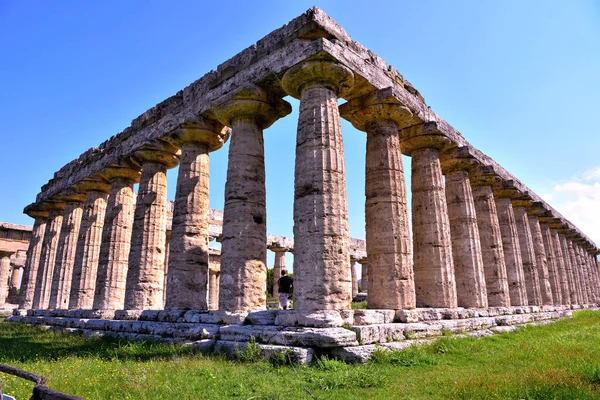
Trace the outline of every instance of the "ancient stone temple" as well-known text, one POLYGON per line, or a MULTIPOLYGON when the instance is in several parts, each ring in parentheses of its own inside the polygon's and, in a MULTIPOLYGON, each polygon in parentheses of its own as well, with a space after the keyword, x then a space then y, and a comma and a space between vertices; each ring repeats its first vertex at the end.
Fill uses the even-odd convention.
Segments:
POLYGON ((594 242, 509 172, 474 147, 457 131, 427 106, 423 97, 401 74, 350 36, 316 6, 136 118, 128 128, 59 169, 24 212, 34 219, 18 311, 10 320, 127 337, 196 342, 197 346, 225 351, 254 337, 266 353, 290 347, 298 357, 308 362, 315 348, 345 359, 363 359, 377 344, 394 347, 394 342, 439 334, 443 330, 499 330, 510 325, 569 316, 572 309, 596 306, 600 301, 600 277, 596 257, 600 251, 594 242), (263 131, 292 111, 286 95, 299 99, 293 210, 293 239, 268 236, 263 131), (365 249, 350 237, 341 117, 366 134, 365 249), (294 310, 267 310, 266 293, 267 249, 276 252, 274 271, 276 277, 285 265, 285 252, 294 252, 294 310), (220 148, 230 140, 223 218, 212 217, 209 205, 209 155, 220 148), (351 301, 358 293, 357 262, 362 265, 362 288, 368 292, 368 310, 351 310, 351 301), (166 200, 166 170, 179 165, 173 209, 166 200), (411 157, 411 192, 407 192, 402 155, 411 157), (218 237, 221 242, 220 262, 216 263, 208 242, 218 237), (219 233, 213 232, 218 219, 219 233))

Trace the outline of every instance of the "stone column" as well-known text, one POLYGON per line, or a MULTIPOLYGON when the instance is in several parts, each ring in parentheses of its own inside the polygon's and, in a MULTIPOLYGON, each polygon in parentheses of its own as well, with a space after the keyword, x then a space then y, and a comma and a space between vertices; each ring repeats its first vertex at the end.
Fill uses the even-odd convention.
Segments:
POLYGON ((530 206, 530 201, 525 200, 513 200, 513 207, 518 233, 522 261, 525 280, 525 284, 527 291, 528 304, 541 306, 543 302, 541 297, 541 293, 536 258, 532 236, 528 218, 525 207, 530 206))
POLYGON ((590 269, 594 278, 593 288, 594 296, 594 300, 595 304, 600 303, 600 270, 599 272, 596 256, 593 252, 596 249, 590 245, 591 251, 587 254, 590 269))
POLYGON ((220 254, 221 254, 219 249, 209 248, 209 281, 208 296, 209 302, 208 306, 210 310, 215 310, 219 309, 219 288, 220 266, 220 254))
POLYGON ((41 258, 41 253, 48 215, 48 211, 36 210, 30 210, 26 213, 34 219, 34 223, 31 236, 28 247, 23 276, 21 284, 21 292, 19 302, 19 309, 28 309, 32 308, 33 299, 36 286, 36 280, 41 258))
POLYGON ((368 290, 369 279, 368 276, 368 263, 367 258, 365 258, 358 261, 361 265, 361 286, 362 292, 367 292, 368 290))
POLYGON ((21 267, 13 266, 12 268, 10 280, 10 287, 15 289, 19 289, 18 282, 21 267))
POLYGON ((559 272, 561 289, 562 297, 562 305, 571 305, 571 295, 567 271, 567 268, 563 252, 563 249, 559 234, 556 230, 556 224, 554 221, 550 227, 552 228, 551 232, 553 240, 555 259, 555 263, 559 272))
POLYGON ((550 284, 553 297, 553 305, 559 305, 563 304, 560 274, 557 262, 552 235, 548 223, 540 223, 540 227, 542 232, 544 247, 546 251, 549 279, 550 284))
POLYGON ((585 273, 585 282, 587 291, 588 303, 589 304, 595 303, 595 298, 594 289, 595 279, 589 265, 586 248, 585 250, 586 243, 582 240, 578 245, 579 252, 580 262, 584 269, 585 273))
POLYGON ((351 267, 352 287, 352 298, 356 297, 358 293, 358 279, 357 275, 356 262, 355 260, 351 260, 351 267))
POLYGON ((220 122, 231 127, 231 135, 224 203, 219 292, 219 309, 227 311, 246 311, 266 309, 266 198, 264 152, 263 130, 291 111, 291 106, 280 98, 272 97, 258 89, 254 91, 243 90, 231 99, 215 108, 215 112, 220 122))
POLYGON ((367 256, 370 261, 371 286, 372 290, 368 300, 368 308, 379 309, 412 309, 416 306, 406 189, 400 144, 400 138, 398 130, 415 124, 412 112, 396 100, 390 88, 351 100, 340 107, 341 116, 350 120, 355 128, 367 132, 366 159, 365 206, 366 228, 366 248, 367 256))
MULTIPOLYGON (((169 286, 168 282, 169 270, 169 262, 171 250, 171 237, 172 231, 167 230, 165 240, 165 254, 163 266, 164 268, 163 294, 163 304, 166 304, 167 298, 167 287, 169 286)), ((207 294, 208 292, 208 280, 207 282, 207 294)))
POLYGON ((570 254, 574 270, 575 278, 577 282, 578 288, 578 295, 580 299, 582 305, 588 304, 588 299, 585 280, 584 271, 579 259, 576 240, 578 240, 576 236, 572 235, 568 241, 570 254))
POLYGON ((573 266, 571 262, 569 249, 566 238, 564 232, 559 234, 560 243, 562 250, 562 254, 564 262, 566 274, 567 279, 569 288, 571 305, 575 305, 580 304, 580 300, 578 296, 577 284, 573 272, 573 266))
POLYGON ((490 180, 486 179, 482 176, 476 179, 472 179, 474 201, 481 246, 482 255, 486 284, 488 306, 493 307, 505 307, 510 306, 510 298, 508 280, 504 253, 501 234, 495 202, 490 180))
MULTIPOLYGON (((537 271, 541 297, 541 305, 553 305, 554 303, 553 295, 550 282, 549 274, 548 261, 541 228, 538 216, 535 215, 528 215, 529 225, 531 232, 536 261, 537 271)), ((536 212, 532 210, 531 213, 536 212)))
POLYGON ((167 216, 167 188, 166 173, 167 169, 175 167, 179 161, 178 150, 173 146, 163 141, 157 140, 152 144, 135 151, 134 156, 142 165, 142 172, 138 191, 132 231, 131 245, 128 262, 124 308, 130 310, 161 309, 163 305, 164 275, 164 262, 167 216))
POLYGON ((206 119, 200 123, 179 128, 172 136, 181 147, 181 153, 174 206, 170 254, 168 265, 168 274, 165 309, 208 309, 209 261, 208 246, 209 208, 209 152, 220 149, 228 137, 229 131, 221 123, 206 119))
POLYGON ((96 283, 92 308, 96 310, 115 310, 124 308, 124 302, 128 264, 128 260, 131 244, 133 219, 135 207, 133 185, 140 181, 140 169, 131 162, 125 162, 109 166, 99 173, 101 177, 110 183, 110 188, 104 221, 98 264, 96 283))
POLYGON ((528 301, 520 247, 517 227, 512 205, 510 198, 500 191, 496 197, 496 203, 506 265, 509 288, 511 306, 523 306, 528 305, 528 301))
POLYGON ((582 288, 582 284, 580 274, 580 267, 577 261, 572 240, 572 231, 565 232, 566 243, 567 249, 572 271, 574 284, 577 294, 578 303, 576 304, 584 305, 586 300, 582 288))
POLYGON ((63 216, 63 211, 66 205, 62 202, 53 202, 47 204, 49 212, 42 247, 39 267, 37 272, 36 283, 33 300, 32 308, 37 309, 46 309, 49 303, 50 291, 57 251, 58 243, 63 216))
POLYGON ((296 142, 294 208, 294 308, 305 311, 350 309, 351 305, 351 273, 349 267, 349 236, 344 151, 339 112, 337 102, 339 97, 343 97, 354 83, 353 72, 342 65, 325 61, 307 61, 290 68, 283 77, 282 86, 287 93, 301 101, 296 142))
POLYGON ((7 298, 9 289, 10 265, 10 258, 13 253, 11 252, 0 251, 0 305, 5 303, 7 298))
POLYGON ((277 299, 279 295, 278 288, 278 282, 281 277, 281 270, 286 268, 286 259, 285 252, 278 249, 270 249, 275 252, 273 271, 273 297, 277 299))
POLYGON ((69 305, 69 301, 73 270, 75 262, 75 256, 83 210, 83 202, 85 199, 85 195, 78 193, 72 193, 61 198, 66 204, 58 244, 56 264, 53 275, 49 304, 49 309, 67 309, 69 305))
POLYGON ((454 149, 443 155, 442 164, 445 175, 446 194, 452 243, 452 251, 456 281, 457 302, 458 306, 468 308, 488 308, 487 294, 480 239, 474 202, 469 176, 469 170, 474 170, 476 162, 468 158, 458 158, 460 149, 454 149))
POLYGON ((108 195, 110 188, 109 184, 103 180, 95 179, 88 179, 75 185, 78 190, 86 194, 85 202, 75 257, 69 303, 69 309, 91 309, 93 304, 102 235, 108 195))
POLYGON ((414 275, 417 307, 435 307, 452 308, 457 306, 457 297, 450 228, 444 183, 439 156, 440 151, 451 143, 438 131, 436 125, 425 124, 416 127, 403 130, 401 136, 406 139, 402 140, 403 152, 412 156, 411 176, 414 261, 414 275))

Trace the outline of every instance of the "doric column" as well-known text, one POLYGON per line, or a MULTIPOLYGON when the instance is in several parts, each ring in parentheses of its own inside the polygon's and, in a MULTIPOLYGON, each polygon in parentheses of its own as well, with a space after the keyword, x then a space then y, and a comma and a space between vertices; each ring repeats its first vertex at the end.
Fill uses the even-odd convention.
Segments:
POLYGON ((457 297, 450 228, 444 183, 439 156, 440 151, 450 144, 449 140, 438 131, 436 124, 425 124, 403 130, 401 136, 405 138, 402 142, 403 152, 412 156, 411 174, 413 238, 414 254, 414 275, 417 307, 440 307, 451 308, 457 306, 457 297))
POLYGON ((273 269, 273 297, 277 299, 279 295, 278 288, 278 282, 281 277, 281 270, 286 268, 286 257, 284 249, 271 249, 275 253, 273 269))
MULTIPOLYGON (((168 281, 169 271, 169 263, 171 248, 171 237, 172 231, 167 229, 165 240, 165 249, 163 266, 164 268, 163 293, 163 304, 166 304, 167 294, 168 281)), ((208 279, 207 281, 207 288, 208 286, 208 279)))
POLYGON ((208 306, 210 310, 217 310, 219 307, 219 288, 220 266, 220 254, 221 254, 219 249, 209 248, 209 278, 208 299, 209 301, 208 306))
POLYGON ((442 155, 442 167, 445 174, 446 196, 449 218, 452 243, 452 251, 456 283, 457 301, 458 306, 470 308, 488 308, 487 293, 479 232, 473 194, 469 177, 469 171, 473 171, 478 163, 467 155, 463 157, 466 148, 454 148, 442 155))
POLYGON ((577 304, 581 305, 585 304, 585 297, 582 288, 582 284, 580 274, 580 270, 574 250, 572 239, 572 233, 569 229, 569 231, 565 232, 565 241, 568 254, 568 257, 570 261, 574 285, 577 295, 577 304))
POLYGON ((579 296, 582 305, 588 304, 587 286, 585 272, 580 260, 578 252, 577 240, 577 236, 571 235, 569 240, 570 252, 571 257, 574 268, 574 273, 577 273, 576 279, 578 283, 579 291, 579 296))
POLYGON ((165 309, 208 309, 209 261, 208 246, 209 208, 209 152, 221 149, 230 132, 220 123, 213 120, 205 119, 194 125, 187 125, 178 129, 172 136, 181 148, 181 152, 174 207, 168 266, 168 274, 165 309))
POLYGON ((529 227, 530 227, 537 268, 537 273, 540 291, 542 305, 553 305, 554 303, 553 295, 550 282, 547 256, 540 224, 538 217, 535 213, 534 208, 529 208, 528 213, 529 227))
POLYGON ((562 255, 564 262, 567 279, 569 288, 571 304, 575 305, 580 304, 580 300, 578 295, 577 284, 573 272, 573 266, 571 262, 570 254, 568 245, 564 232, 559 234, 560 243, 562 250, 562 255))
POLYGON ((128 264, 128 260, 131 244, 133 219, 135 207, 133 185, 140 180, 140 168, 129 161, 109 166, 99 173, 101 177, 110 183, 110 191, 108 197, 99 256, 96 283, 92 308, 98 310, 115 310, 124 308, 124 302, 128 264))
POLYGON ((280 118, 291 112, 291 106, 287 102, 256 89, 255 91, 243 90, 231 99, 214 108, 219 122, 231 127, 231 132, 223 217, 221 267, 219 293, 219 309, 229 311, 247 311, 265 309, 266 305, 266 199, 263 131, 280 118))
POLYGON ((596 248, 590 245, 590 249, 588 253, 588 261, 590 269, 594 278, 593 289, 594 296, 594 300, 596 304, 600 303, 600 272, 598 268, 597 258, 594 252, 596 248))
POLYGON ((471 180, 473 187, 473 194, 482 254, 486 284, 488 303, 489 307, 505 307, 510 306, 510 297, 506 266, 501 234, 492 186, 496 178, 493 170, 484 166, 480 166, 471 180))
POLYGON ((8 295, 9 287, 10 267, 10 258, 13 253, 11 252, 0 251, 0 304, 4 304, 8 295))
POLYGON ((507 194, 500 190, 494 194, 496 203, 506 265, 509 288, 511 306, 521 306, 528 305, 527 294, 517 227, 512 205, 510 197, 506 197, 507 194))
POLYGON ((340 107, 341 116, 352 122, 354 127, 367 133, 366 154, 365 210, 366 226, 366 250, 370 265, 370 283, 372 290, 368 300, 368 307, 376 309, 412 309, 416 306, 415 298, 414 279, 406 189, 400 144, 399 130, 415 124, 412 112, 395 99, 391 87, 352 100, 340 107))
POLYGON ((351 267, 352 287, 352 298, 354 298, 358 293, 358 278, 357 273, 356 262, 355 260, 351 260, 351 267))
POLYGON ((557 227, 557 222, 552 222, 550 226, 551 230, 551 234, 553 241, 555 259, 555 263, 559 274, 562 297, 562 303, 560 304, 567 305, 573 304, 571 302, 571 295, 567 271, 567 267, 563 253, 563 249, 559 233, 556 231, 557 227))
POLYGON ((80 193, 73 192, 60 198, 66 202, 58 244, 57 256, 53 276, 49 304, 48 308, 53 309, 67 309, 69 305, 69 301, 76 250, 83 210, 83 202, 86 196, 80 193))
POLYGON ((164 275, 164 262, 167 216, 167 188, 166 173, 167 169, 175 167, 179 161, 178 151, 173 145, 157 139, 152 145, 144 146, 134 152, 134 157, 142 166, 142 170, 134 215, 131 244, 128 262, 124 308, 130 310, 161 309, 163 305, 164 275))
POLYGON ((10 288, 18 289, 19 288, 18 283, 20 272, 21 267, 17 266, 12 266, 12 269, 10 279, 10 288))
POLYGON ((48 215, 48 211, 36 210, 30 210, 26 213, 34 219, 34 223, 31 236, 28 247, 27 253, 21 285, 21 292, 19 302, 19 309, 28 309, 32 308, 33 299, 36 285, 36 280, 41 258, 41 253, 48 215))
POLYGON ((528 200, 513 200, 513 207, 518 233, 520 247, 528 301, 528 305, 543 305, 538 274, 538 269, 534 246, 526 208, 532 203, 528 200))
POLYGON ((586 248, 587 244, 583 239, 578 245, 579 251, 580 262, 584 269, 585 273, 585 279, 588 298, 588 304, 591 304, 595 303, 595 295, 594 290, 595 278, 591 269, 590 266, 586 248))
POLYGON ((287 93, 300 100, 300 109, 296 144, 294 196, 294 308, 301 310, 349 309, 351 305, 351 273, 349 267, 349 236, 344 151, 339 112, 337 102, 354 83, 353 73, 342 65, 325 61, 307 61, 290 68, 283 77, 282 86, 287 93))
POLYGON ((37 309, 46 309, 49 303, 50 291, 57 251, 58 243, 63 216, 63 211, 65 207, 65 203, 61 202, 53 202, 46 205, 49 211, 40 258, 40 264, 37 272, 36 283, 33 300, 32 308, 37 309))
POLYGON ((110 187, 106 181, 98 179, 88 179, 75 185, 78 191, 86 194, 85 202, 77 244, 69 302, 69 309, 91 309, 93 304, 102 235, 108 195, 110 187))
POLYGON ((544 248, 546 252, 550 286, 553 296, 553 305, 559 305, 563 304, 560 274, 557 263, 552 235, 548 223, 546 222, 540 224, 543 240, 544 248))
POLYGON ((364 258, 357 261, 361 264, 361 286, 362 292, 368 292, 369 277, 367 276, 369 275, 368 270, 368 263, 367 258, 364 258))

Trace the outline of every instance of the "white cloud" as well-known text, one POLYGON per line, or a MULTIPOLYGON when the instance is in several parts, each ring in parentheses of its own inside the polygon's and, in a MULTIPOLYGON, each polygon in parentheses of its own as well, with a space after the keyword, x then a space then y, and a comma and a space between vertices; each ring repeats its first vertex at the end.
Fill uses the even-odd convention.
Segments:
POLYGON ((551 192, 542 196, 548 203, 579 228, 586 235, 600 246, 600 167, 583 172, 580 176, 575 178, 572 181, 553 185, 551 192))

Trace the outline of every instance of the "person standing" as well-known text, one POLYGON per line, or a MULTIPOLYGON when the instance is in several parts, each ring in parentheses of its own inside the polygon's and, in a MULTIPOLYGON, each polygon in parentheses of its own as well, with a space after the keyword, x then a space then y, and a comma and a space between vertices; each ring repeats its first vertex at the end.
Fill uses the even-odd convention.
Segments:
POLYGON ((285 310, 288 308, 289 298, 292 293, 293 289, 293 283, 291 278, 287 274, 287 270, 282 268, 281 273, 281 277, 278 281, 279 295, 279 302, 282 309, 285 310))

